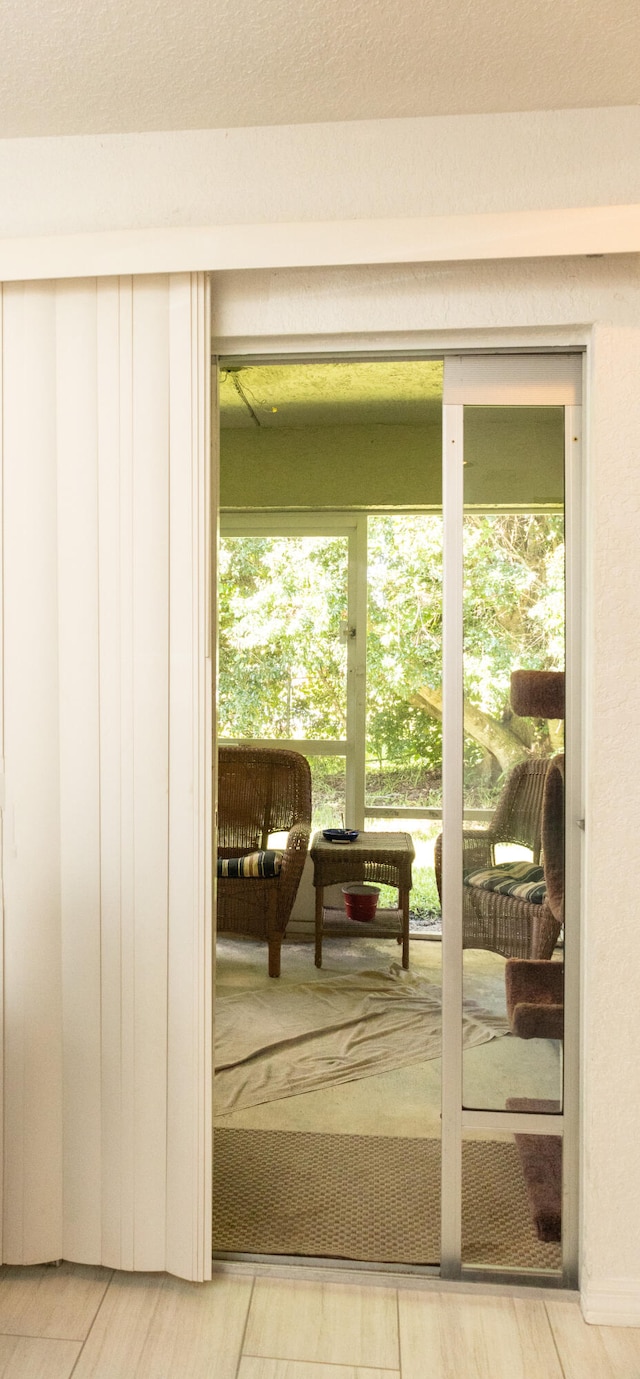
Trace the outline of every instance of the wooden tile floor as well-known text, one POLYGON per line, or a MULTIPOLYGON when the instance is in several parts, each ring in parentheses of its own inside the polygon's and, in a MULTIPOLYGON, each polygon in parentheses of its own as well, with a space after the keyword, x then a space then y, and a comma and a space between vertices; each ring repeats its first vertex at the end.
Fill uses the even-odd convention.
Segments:
POLYGON ((130 1275, 65 1264, 58 1269, 38 1267, 0 1271, 0 1379, 114 1379, 640 1379, 640 1330, 586 1326, 576 1301, 404 1289, 218 1273, 210 1284, 192 1285, 161 1275, 130 1275))

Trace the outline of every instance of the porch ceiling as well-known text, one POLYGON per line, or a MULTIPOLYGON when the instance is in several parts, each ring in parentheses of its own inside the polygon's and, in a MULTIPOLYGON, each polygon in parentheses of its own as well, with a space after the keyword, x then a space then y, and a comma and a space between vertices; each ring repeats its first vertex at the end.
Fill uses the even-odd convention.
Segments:
POLYGON ((415 361, 333 362, 255 366, 222 370, 220 384, 221 425, 223 429, 262 428, 332 427, 347 425, 421 425, 438 424, 442 404, 443 364, 441 360, 415 361))

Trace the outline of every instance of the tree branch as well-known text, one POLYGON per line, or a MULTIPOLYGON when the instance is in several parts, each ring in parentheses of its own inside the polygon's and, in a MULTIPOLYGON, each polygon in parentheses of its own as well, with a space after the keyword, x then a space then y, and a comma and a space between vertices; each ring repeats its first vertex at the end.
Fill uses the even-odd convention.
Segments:
MULTIPOLYGON (((528 752, 521 738, 507 726, 492 718, 477 706, 464 699, 464 731, 496 758, 502 772, 508 771, 528 756, 528 752)), ((442 691, 428 686, 421 686, 411 701, 414 706, 423 708, 432 718, 442 720, 442 691)))

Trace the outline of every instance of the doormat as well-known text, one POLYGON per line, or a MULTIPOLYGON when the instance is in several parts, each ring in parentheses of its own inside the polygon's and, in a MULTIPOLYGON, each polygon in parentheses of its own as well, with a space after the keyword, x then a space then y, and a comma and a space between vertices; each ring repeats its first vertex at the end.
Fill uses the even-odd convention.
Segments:
MULTIPOLYGON (((214 1134, 213 1251, 337 1258, 376 1263, 437 1264, 439 1260, 440 1140, 252 1130, 216 1129, 214 1134)), ((463 1145, 463 1263, 471 1265, 558 1271, 561 1267, 561 1245, 539 1241, 532 1221, 520 1162, 514 1142, 468 1141, 463 1145)))

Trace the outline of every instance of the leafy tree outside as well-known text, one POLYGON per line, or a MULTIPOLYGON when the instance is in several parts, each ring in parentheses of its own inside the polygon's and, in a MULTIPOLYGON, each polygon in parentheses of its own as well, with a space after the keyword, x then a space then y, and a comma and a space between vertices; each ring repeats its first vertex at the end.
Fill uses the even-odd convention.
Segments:
MULTIPOLYGON (((346 646, 339 631, 347 616, 347 542, 345 537, 233 537, 221 543, 219 600, 220 730, 223 736, 343 738, 346 734, 346 646)), ((515 668, 561 669, 564 663, 564 566, 563 521, 559 515, 467 515, 464 526, 465 579, 464 590, 465 796, 466 807, 492 807, 507 771, 530 752, 547 754, 561 747, 561 724, 516 719, 509 705, 510 673, 515 668)), ((369 517, 367 661, 367 805, 438 806, 441 802, 442 520, 434 515, 369 517)), ((335 758, 313 759, 314 811, 318 825, 336 821, 344 789, 344 763, 335 758)))

